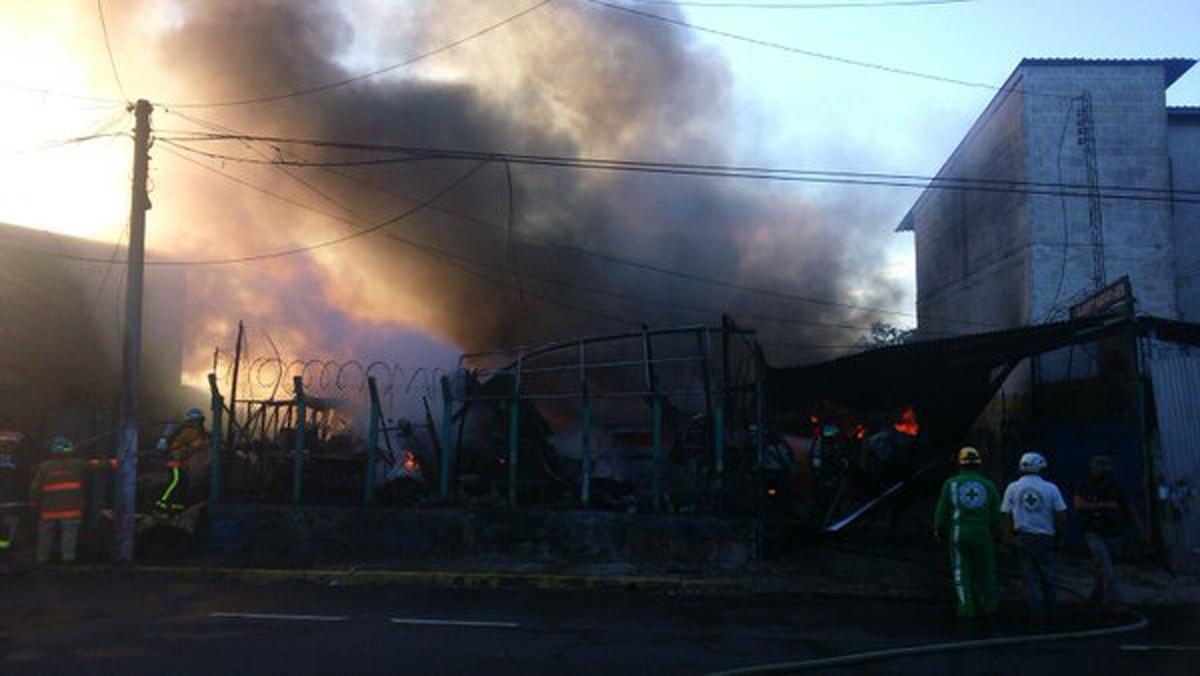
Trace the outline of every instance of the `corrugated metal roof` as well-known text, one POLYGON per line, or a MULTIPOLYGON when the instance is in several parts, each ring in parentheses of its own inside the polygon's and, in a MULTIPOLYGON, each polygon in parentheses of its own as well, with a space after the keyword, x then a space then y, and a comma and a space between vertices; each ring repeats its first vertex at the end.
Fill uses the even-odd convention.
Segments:
POLYGON ((1197 63, 1195 59, 1181 57, 1163 58, 1100 58, 1094 59, 1073 57, 1061 58, 1034 58, 1024 58, 1018 67, 1034 66, 1091 66, 1160 65, 1164 66, 1165 82, 1165 87, 1169 87, 1193 66, 1197 63))

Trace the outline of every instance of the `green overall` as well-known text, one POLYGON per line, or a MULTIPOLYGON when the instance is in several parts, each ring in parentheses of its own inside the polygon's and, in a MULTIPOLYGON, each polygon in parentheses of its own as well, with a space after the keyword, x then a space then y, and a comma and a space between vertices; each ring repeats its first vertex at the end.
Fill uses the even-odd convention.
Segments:
POLYGON ((999 534, 1001 522, 998 491, 992 482, 972 468, 965 468, 944 483, 934 516, 936 533, 948 546, 957 603, 957 616, 964 618, 974 617, 976 612, 986 615, 992 614, 997 607, 993 537, 999 534))

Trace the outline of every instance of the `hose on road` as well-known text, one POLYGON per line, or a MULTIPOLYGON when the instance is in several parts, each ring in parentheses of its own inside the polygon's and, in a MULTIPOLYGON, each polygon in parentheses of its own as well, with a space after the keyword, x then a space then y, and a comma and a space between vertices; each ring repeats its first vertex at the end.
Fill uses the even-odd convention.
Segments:
POLYGON ((1139 613, 1132 612, 1136 619, 1130 623, 1113 627, 1043 634, 1035 634, 927 644, 855 653, 825 658, 758 665, 713 673, 708 676, 742 676, 764 674, 793 673, 808 670, 853 665, 882 660, 926 655, 1007 645, 1094 638, 1138 631, 1149 625, 1148 619, 1139 613))

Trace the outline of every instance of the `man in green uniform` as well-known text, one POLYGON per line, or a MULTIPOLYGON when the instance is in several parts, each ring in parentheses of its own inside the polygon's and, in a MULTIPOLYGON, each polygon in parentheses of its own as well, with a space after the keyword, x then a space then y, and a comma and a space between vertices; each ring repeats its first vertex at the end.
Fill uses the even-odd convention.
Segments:
POLYGON ((971 619, 977 614, 989 615, 995 612, 997 604, 995 578, 995 561, 993 543, 1000 533, 1001 523, 999 495, 994 483, 979 473, 981 458, 979 451, 971 446, 960 449, 958 458, 960 472, 944 482, 934 516, 934 536, 948 545, 957 603, 957 617, 971 619))

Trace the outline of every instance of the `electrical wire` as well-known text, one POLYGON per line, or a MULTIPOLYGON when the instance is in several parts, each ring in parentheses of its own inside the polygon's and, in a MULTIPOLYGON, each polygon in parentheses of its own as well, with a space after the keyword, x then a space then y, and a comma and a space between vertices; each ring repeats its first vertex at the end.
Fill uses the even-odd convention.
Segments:
POLYGON ((450 50, 481 37, 536 11, 554 0, 540 0, 534 4, 472 33, 448 43, 416 55, 401 62, 358 75, 310 87, 269 95, 211 102, 155 102, 159 105, 176 108, 196 109, 201 108, 221 108, 266 103, 295 98, 325 92, 385 74, 411 65, 450 50))
MULTIPOLYGON (((519 280, 527 280, 578 291, 606 296, 633 303, 654 305, 710 315, 727 313, 728 309, 719 309, 625 293, 566 281, 533 273, 518 271, 506 264, 498 264, 454 253, 438 247, 390 232, 383 232, 382 236, 428 255, 473 267, 495 270, 501 277, 485 277, 490 282, 509 276, 512 287, 519 288, 519 280)), ((172 151, 167 151, 187 161, 245 187, 293 206, 351 226, 359 227, 355 221, 260 187, 217 168, 193 160, 172 151)), ((803 326, 813 326, 851 330, 869 330, 870 326, 846 324, 755 314, 741 314, 741 318, 757 321, 803 326)), ((635 326, 641 322, 620 320, 635 326)))
POLYGON ((97 11, 103 34, 104 44, 115 82, 122 99, 129 100, 122 83, 114 56, 111 45, 103 7, 103 0, 96 0, 97 11))
MULTIPOLYGON (((259 136, 211 134, 199 137, 161 136, 157 139, 185 151, 226 162, 315 168, 389 165, 416 161, 457 160, 498 162, 588 170, 596 170, 689 176, 827 184, 897 187, 926 190, 943 190, 1047 196, 1088 197, 1087 186, 1044 182, 933 177, 875 172, 834 171, 673 162, 623 160, 513 153, 497 151, 460 150, 259 136), (395 153, 402 156, 364 159, 308 160, 254 158, 199 149, 182 141, 249 141, 395 153)), ((1200 192, 1110 185, 1101 187, 1103 199, 1145 202, 1200 203, 1200 192), (1196 199, 1178 198, 1179 194, 1196 195, 1196 199)))
MULTIPOLYGON (((816 59, 883 72, 965 87, 995 91, 1004 91, 1004 87, 982 82, 961 79, 879 64, 801 48, 709 27, 678 19, 603 0, 580 0, 588 3, 611 10, 689 30, 717 36, 736 41, 816 59)), ((1025 91, 1030 95, 1061 97, 1057 94, 1025 91)))
POLYGON ((36 94, 46 97, 51 97, 95 103, 112 104, 125 104, 126 100, 110 98, 90 96, 38 87, 7 81, 0 81, 0 87, 18 90, 36 94))
MULTIPOLYGON (((526 235, 514 235, 517 240, 536 246, 551 248, 645 271, 687 280, 696 283, 763 295, 794 302, 928 320, 936 319, 907 312, 822 299, 745 284, 732 282, 718 278, 677 270, 559 241, 536 238, 526 235)), ((362 186, 390 195, 411 201, 416 198, 332 168, 322 169, 362 186)), ((431 204, 430 209, 467 221, 499 230, 505 227, 461 211, 431 204)), ((175 111, 174 114, 201 126, 229 132, 235 131, 220 124, 175 111)), ((995 324, 965 320, 943 319, 938 321, 993 328, 995 324)), ((261 190, 229 175, 231 179, 257 190, 261 190)), ((201 166, 211 169, 202 163, 197 163, 201 166)))
POLYGON ((714 2, 671 0, 638 0, 634 4, 647 6, 664 5, 683 6, 703 8, 772 9, 799 10, 849 9, 868 8, 888 8, 964 4, 972 2, 975 0, 886 0, 878 2, 838 2, 792 3, 742 2, 714 2))
MULTIPOLYGON (((168 259, 146 260, 144 265, 151 266, 193 267, 200 266, 216 266, 249 263, 285 257, 333 246, 371 234, 389 226, 402 221, 422 210, 429 204, 442 198, 457 188, 481 169, 486 163, 478 163, 442 189, 430 197, 381 222, 342 236, 306 245, 273 251, 228 258, 198 259, 168 259)), ((4 244, 0 244, 0 248, 83 262, 111 264, 115 262, 124 264, 128 261, 114 261, 103 258, 33 250, 4 244)))

